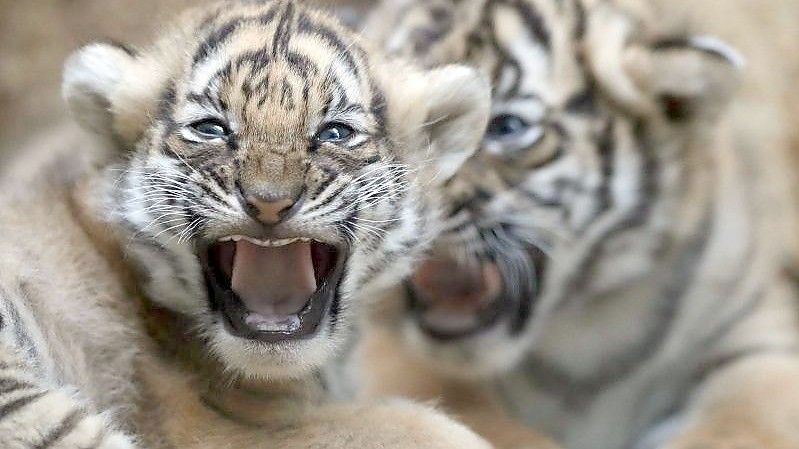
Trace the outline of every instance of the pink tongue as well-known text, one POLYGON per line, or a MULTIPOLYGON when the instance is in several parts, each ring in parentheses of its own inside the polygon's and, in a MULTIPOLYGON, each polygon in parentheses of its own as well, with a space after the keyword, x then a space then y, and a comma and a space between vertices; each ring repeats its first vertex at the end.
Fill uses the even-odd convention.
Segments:
POLYGON ((456 332, 468 330, 479 324, 480 312, 498 298, 502 287, 502 281, 497 266, 491 262, 462 264, 450 259, 429 259, 421 264, 411 279, 412 284, 421 294, 426 306, 423 318, 427 324, 439 330, 456 332))
POLYGON ((433 258, 422 263, 411 278, 412 284, 425 295, 429 306, 455 310, 477 311, 497 297, 501 289, 501 279, 497 267, 491 262, 462 264, 450 259, 437 259, 433 258))
POLYGON ((300 312, 316 289, 316 284, 309 243, 295 243, 279 247, 264 247, 242 240, 237 242, 232 275, 232 288, 242 301, 247 309, 265 317, 290 315, 300 312))

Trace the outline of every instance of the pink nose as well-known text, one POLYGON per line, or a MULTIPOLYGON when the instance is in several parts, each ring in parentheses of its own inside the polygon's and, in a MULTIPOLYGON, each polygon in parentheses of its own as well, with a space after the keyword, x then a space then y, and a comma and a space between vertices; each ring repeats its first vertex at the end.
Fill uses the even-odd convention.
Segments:
POLYGON ((262 223, 271 225, 279 223, 283 218, 291 207, 295 204, 295 200, 288 198, 283 198, 272 201, 267 201, 254 195, 248 195, 246 198, 247 202, 257 213, 256 218, 262 223))

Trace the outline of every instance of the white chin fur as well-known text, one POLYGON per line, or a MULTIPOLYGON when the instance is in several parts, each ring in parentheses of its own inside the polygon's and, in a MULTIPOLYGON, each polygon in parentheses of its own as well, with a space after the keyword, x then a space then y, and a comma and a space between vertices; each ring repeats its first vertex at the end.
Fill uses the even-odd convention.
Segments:
POLYGON ((433 339, 423 332, 414 320, 406 320, 402 330, 403 338, 408 346, 416 353, 428 359, 434 367, 448 376, 470 380, 490 378, 507 372, 514 368, 524 356, 527 346, 524 342, 524 335, 515 337, 508 335, 507 327, 503 325, 498 325, 476 335, 456 340, 440 341, 433 339))
POLYGON ((332 338, 323 330, 319 334, 308 340, 298 340, 269 344, 236 337, 227 332, 223 325, 217 323, 208 333, 210 337, 210 348, 213 353, 233 375, 252 378, 289 379, 301 377, 324 365, 336 352, 337 340, 332 338))

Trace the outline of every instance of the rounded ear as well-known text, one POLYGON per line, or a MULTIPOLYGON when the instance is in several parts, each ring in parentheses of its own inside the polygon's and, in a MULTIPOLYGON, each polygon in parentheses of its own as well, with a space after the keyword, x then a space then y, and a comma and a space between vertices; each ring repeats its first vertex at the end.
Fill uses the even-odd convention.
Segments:
POLYGON ((489 118, 491 89, 487 79, 475 69, 457 65, 450 65, 424 72, 416 72, 409 76, 401 83, 395 83, 394 100, 398 103, 390 111, 392 126, 399 136, 404 136, 410 150, 416 150, 428 165, 435 169, 433 182, 442 183, 453 176, 461 165, 473 154, 482 138, 489 118))
POLYGON ((162 90, 160 79, 164 78, 153 69, 154 64, 145 64, 140 60, 144 57, 136 55, 132 50, 118 44, 102 43, 92 43, 78 50, 69 57, 65 64, 62 87, 62 93, 71 113, 80 125, 91 132, 116 144, 126 146, 138 139, 144 129, 147 118, 158 103, 158 96, 162 90))
POLYGON ((586 59, 597 84, 616 104, 630 113, 640 116, 661 115, 674 122, 685 122, 695 119, 712 118, 726 105, 737 85, 744 62, 740 54, 721 40, 705 36, 656 39, 646 35, 645 13, 633 14, 614 7, 603 2, 590 11, 585 42, 586 59))
POLYGON ((86 129, 104 137, 113 137, 113 109, 112 98, 123 80, 125 73, 134 63, 135 57, 131 51, 121 46, 103 43, 95 43, 86 46, 75 52, 67 59, 64 70, 62 89, 63 96, 74 118, 86 129))
POLYGON ((655 102, 658 109, 669 121, 677 123, 698 120, 712 120, 722 111, 731 98, 738 84, 740 73, 745 64, 743 57, 734 49, 719 39, 706 36, 695 36, 690 38, 668 39, 657 41, 645 50, 632 53, 627 58, 628 69, 641 87, 655 102))

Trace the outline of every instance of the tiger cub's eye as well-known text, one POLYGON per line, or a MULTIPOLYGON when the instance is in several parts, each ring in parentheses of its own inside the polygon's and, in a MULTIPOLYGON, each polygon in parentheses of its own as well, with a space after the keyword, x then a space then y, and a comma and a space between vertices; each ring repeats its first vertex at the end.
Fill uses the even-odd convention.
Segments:
POLYGON ((518 116, 509 114, 501 114, 492 118, 488 126, 486 134, 489 137, 495 139, 502 139, 517 136, 528 130, 530 126, 525 120, 518 116))
POLYGON ((355 132, 352 128, 346 125, 338 123, 333 123, 326 125, 316 134, 315 139, 320 142, 329 142, 336 143, 348 140, 355 132))
POLYGON ((218 120, 211 119, 197 122, 189 126, 203 137, 210 139, 225 138, 231 133, 226 126, 218 120))

